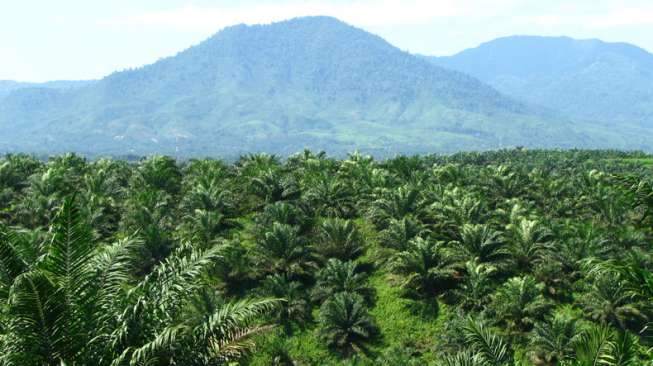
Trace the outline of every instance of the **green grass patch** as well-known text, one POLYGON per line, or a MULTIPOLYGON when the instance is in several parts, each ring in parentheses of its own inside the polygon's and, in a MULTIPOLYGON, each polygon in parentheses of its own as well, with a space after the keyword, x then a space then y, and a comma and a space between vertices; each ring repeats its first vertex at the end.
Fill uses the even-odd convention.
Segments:
POLYGON ((409 347, 421 354, 424 361, 435 361, 434 349, 448 309, 443 303, 436 307, 426 305, 422 302, 404 298, 399 287, 399 281, 390 274, 378 273, 371 278, 370 282, 377 291, 377 301, 371 313, 375 318, 380 328, 381 338, 379 342, 372 347, 376 352, 391 347, 401 349, 409 347))

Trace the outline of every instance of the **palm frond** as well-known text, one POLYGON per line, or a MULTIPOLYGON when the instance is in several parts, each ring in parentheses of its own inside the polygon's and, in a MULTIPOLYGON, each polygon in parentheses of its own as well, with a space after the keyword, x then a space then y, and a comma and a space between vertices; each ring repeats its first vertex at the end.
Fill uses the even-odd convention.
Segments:
POLYGON ((489 329, 482 323, 470 317, 469 317, 464 327, 464 334, 466 341, 479 356, 483 360, 492 365, 508 365, 512 360, 509 348, 503 339, 489 329))

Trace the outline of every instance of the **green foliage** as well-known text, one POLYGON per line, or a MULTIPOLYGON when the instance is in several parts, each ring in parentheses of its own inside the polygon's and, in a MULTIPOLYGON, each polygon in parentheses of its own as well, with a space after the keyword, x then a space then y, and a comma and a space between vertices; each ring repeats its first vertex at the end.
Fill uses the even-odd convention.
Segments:
POLYGON ((234 363, 246 365, 642 365, 651 360, 653 232, 648 219, 645 188, 652 172, 632 159, 646 159, 646 154, 611 151, 534 151, 517 150, 378 160, 355 153, 341 161, 305 151, 285 161, 267 154, 246 156, 233 164, 212 160, 176 161, 160 156, 133 162, 106 160, 88 161, 72 154, 43 161, 21 156, 0 157, 0 177, 5 184, 0 221, 0 365, 220 365, 234 363), (257 189, 252 186, 253 179, 265 180, 257 189))

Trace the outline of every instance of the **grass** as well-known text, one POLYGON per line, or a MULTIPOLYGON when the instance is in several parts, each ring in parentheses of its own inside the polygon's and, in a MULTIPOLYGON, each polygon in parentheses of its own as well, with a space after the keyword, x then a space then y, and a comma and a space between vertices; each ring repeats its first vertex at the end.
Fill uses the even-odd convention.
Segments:
POLYGON ((390 348, 399 349, 411 348, 421 355, 424 361, 434 361, 434 350, 445 314, 448 310, 445 305, 433 306, 426 307, 423 302, 403 298, 399 284, 398 279, 387 273, 377 273, 370 280, 377 293, 377 301, 371 313, 375 318, 383 335, 378 343, 372 348, 377 351, 390 348))

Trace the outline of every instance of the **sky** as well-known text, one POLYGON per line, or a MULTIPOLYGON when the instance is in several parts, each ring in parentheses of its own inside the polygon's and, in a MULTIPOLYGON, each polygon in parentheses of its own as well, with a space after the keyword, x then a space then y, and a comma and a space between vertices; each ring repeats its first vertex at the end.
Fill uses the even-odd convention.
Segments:
POLYGON ((32 81, 97 79, 116 71, 138 67, 175 54, 209 37, 226 26, 243 23, 251 24, 268 23, 306 15, 325 15, 332 16, 381 36, 399 48, 410 52, 431 55, 449 55, 499 37, 515 35, 569 36, 582 39, 596 38, 612 42, 629 42, 653 52, 653 0, 303 0, 68 0, 0 0, 0 80, 32 81))

